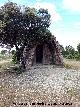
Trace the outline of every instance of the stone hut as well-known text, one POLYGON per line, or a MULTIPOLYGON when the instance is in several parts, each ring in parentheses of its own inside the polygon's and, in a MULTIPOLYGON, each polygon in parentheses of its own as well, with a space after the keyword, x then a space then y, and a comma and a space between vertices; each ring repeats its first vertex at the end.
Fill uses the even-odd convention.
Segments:
POLYGON ((62 66, 63 64, 63 60, 61 52, 60 46, 58 42, 57 40, 56 42, 56 37, 51 37, 51 39, 40 43, 34 43, 36 44, 30 47, 25 46, 23 53, 24 61, 25 59, 25 65, 26 69, 31 67, 32 66, 39 64, 41 64, 46 65, 44 64, 49 65, 50 64, 62 66))

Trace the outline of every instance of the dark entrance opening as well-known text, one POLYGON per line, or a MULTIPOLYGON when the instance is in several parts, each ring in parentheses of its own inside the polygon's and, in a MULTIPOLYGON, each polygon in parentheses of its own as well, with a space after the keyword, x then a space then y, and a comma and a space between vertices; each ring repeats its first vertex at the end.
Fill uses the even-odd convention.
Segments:
POLYGON ((43 57, 43 45, 38 45, 36 49, 36 63, 42 63, 43 57))

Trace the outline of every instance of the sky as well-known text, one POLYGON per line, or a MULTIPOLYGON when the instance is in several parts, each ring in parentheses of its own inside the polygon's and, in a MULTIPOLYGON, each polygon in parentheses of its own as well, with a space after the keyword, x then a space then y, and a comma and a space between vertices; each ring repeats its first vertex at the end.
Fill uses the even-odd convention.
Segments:
MULTIPOLYGON (((70 45, 73 46, 76 50, 76 48, 78 44, 79 42, 80 44, 80 0, 9 0, 10 1, 17 3, 17 4, 22 6, 26 5, 24 6, 35 7, 37 9, 41 8, 48 9, 48 10, 51 15, 51 23, 50 28, 49 28, 52 33, 56 38, 57 41, 59 41, 59 43, 65 47, 66 46, 70 45)), ((0 6, 1 6, 8 1, 8 0, 0 0, 0 6)))

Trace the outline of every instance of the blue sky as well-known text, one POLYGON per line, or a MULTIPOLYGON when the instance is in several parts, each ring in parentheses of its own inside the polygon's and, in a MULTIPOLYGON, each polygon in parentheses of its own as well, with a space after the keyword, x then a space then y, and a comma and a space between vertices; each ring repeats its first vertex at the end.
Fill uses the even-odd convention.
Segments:
MULTIPOLYGON (((49 29, 50 29, 50 30, 53 34, 54 36, 55 34, 56 38, 59 42, 61 44, 65 47, 67 45, 71 45, 75 48, 76 48, 78 43, 80 43, 80 0, 9 0, 14 2, 15 2, 20 5, 23 5, 37 8, 38 10, 41 6, 41 8, 45 8, 46 10, 46 7, 51 15, 51 25, 49 29)), ((8 1, 8 0, 0 0, 0 6, 4 4, 4 3, 8 1)))

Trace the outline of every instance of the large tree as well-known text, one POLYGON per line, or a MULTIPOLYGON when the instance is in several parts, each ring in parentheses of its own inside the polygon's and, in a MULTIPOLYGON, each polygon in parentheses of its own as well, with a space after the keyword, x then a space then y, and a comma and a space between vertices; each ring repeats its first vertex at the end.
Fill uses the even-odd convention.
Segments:
POLYGON ((9 2, 7 3, 0 8, 0 44, 3 45, 3 44, 9 46, 11 46, 11 48, 15 46, 16 48, 16 57, 18 62, 20 62, 20 58, 22 57, 22 53, 25 46, 26 45, 30 45, 34 42, 31 41, 33 41, 39 42, 41 39, 41 41, 50 37, 51 35, 50 30, 49 32, 48 28, 50 24, 50 15, 47 10, 43 9, 36 10, 35 8, 26 7, 23 9, 15 3, 11 2, 9 2))

